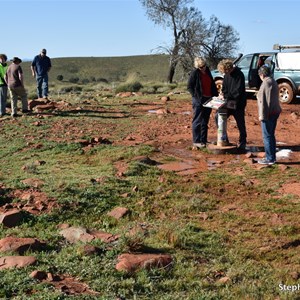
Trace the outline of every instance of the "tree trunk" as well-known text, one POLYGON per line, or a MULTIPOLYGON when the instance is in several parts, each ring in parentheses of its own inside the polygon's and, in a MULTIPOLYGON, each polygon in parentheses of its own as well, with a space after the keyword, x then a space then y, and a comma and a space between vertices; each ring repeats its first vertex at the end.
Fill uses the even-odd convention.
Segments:
POLYGON ((168 83, 172 83, 173 81, 173 79, 174 77, 177 64, 177 62, 173 61, 171 61, 170 64, 168 76, 167 81, 168 83))

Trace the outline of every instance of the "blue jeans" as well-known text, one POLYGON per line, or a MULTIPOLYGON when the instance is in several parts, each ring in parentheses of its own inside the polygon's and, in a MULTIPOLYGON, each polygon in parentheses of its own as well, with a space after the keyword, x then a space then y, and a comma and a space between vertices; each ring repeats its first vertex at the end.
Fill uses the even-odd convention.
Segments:
POLYGON ((6 107, 7 97, 8 87, 6 86, 0 86, 0 115, 5 115, 6 111, 6 107))
POLYGON ((48 96, 48 74, 41 76, 37 75, 36 79, 37 83, 37 94, 39 98, 46 97, 48 96))
MULTIPOLYGON (((210 116, 212 109, 203 106, 200 100, 193 97, 192 100, 193 113, 192 128, 193 143, 207 143, 208 124, 210 116)), ((205 98, 203 97, 202 101, 203 103, 210 98, 205 98)))
POLYGON ((269 119, 261 121, 262 129, 263 140, 264 144, 266 159, 269 161, 276 161, 276 144, 275 131, 279 114, 273 114, 275 115, 271 115, 269 119))

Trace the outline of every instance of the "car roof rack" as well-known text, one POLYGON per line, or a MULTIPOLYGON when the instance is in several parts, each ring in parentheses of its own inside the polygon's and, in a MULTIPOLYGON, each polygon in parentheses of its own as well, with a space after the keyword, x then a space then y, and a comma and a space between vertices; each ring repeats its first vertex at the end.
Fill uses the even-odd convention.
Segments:
POLYGON ((300 49, 300 45, 284 45, 274 44, 273 46, 273 50, 279 50, 279 51, 287 49, 300 49))

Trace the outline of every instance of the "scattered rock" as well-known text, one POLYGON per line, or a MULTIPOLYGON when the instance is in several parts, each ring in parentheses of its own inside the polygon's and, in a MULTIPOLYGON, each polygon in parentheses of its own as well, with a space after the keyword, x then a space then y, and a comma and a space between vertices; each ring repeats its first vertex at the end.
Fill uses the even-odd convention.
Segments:
POLYGON ((219 283, 223 283, 224 284, 230 281, 230 277, 226 276, 223 277, 218 280, 219 283))
POLYGON ((20 181, 25 185, 36 188, 41 188, 44 184, 45 183, 41 180, 36 178, 30 178, 20 181))
POLYGON ((36 279, 40 281, 45 280, 48 278, 47 272, 35 270, 36 271, 34 271, 28 276, 31 278, 32 278, 36 279))
POLYGON ((169 110, 164 108, 165 109, 160 109, 156 110, 156 114, 161 115, 168 114, 171 112, 169 110))
POLYGON ((29 276, 29 277, 34 278, 40 281, 45 281, 49 282, 57 289, 61 290, 64 294, 69 295, 81 295, 83 294, 98 295, 99 293, 90 289, 89 286, 69 276, 65 275, 54 275, 51 273, 47 273, 43 271, 39 271, 37 270, 32 272, 29 276))
POLYGON ((3 256, 5 257, 0 257, 0 270, 11 268, 20 268, 35 264, 37 260, 36 259, 35 257, 31 256, 3 256))
POLYGON ((8 211, 1 214, 0 215, 0 224, 2 224, 6 227, 13 227, 19 224, 19 223, 22 219, 22 212, 16 209, 13 209, 8 211))
POLYGON ((118 239, 120 237, 117 235, 113 235, 105 232, 93 230, 87 230, 86 228, 80 227, 70 227, 60 231, 60 234, 64 236, 66 240, 67 240, 71 243, 81 242, 86 243, 90 242, 95 239, 99 239, 105 243, 109 243, 114 241, 118 239))
POLYGON ((249 152, 245 154, 245 157, 248 158, 253 158, 256 156, 251 152, 249 152))
POLYGON ((38 105, 34 107, 34 111, 41 112, 48 110, 52 110, 56 108, 56 106, 54 102, 49 102, 51 103, 40 105, 38 105))
POLYGON ((101 248, 91 245, 84 245, 80 250, 83 254, 89 256, 93 255, 97 255, 103 252, 101 248))
POLYGON ((96 138, 92 138, 91 141, 92 144, 112 144, 112 142, 106 138, 100 137, 94 137, 96 138))
POLYGON ((18 254, 22 254, 25 252, 30 249, 33 250, 41 250, 45 245, 45 243, 41 242, 38 240, 34 238, 24 238, 10 237, 6 237, 0 240, 0 252, 6 252, 10 251, 20 253, 18 254))
POLYGON ((120 219, 125 216, 125 215, 129 213, 129 210, 127 208, 123 207, 117 207, 108 213, 107 214, 107 215, 112 217, 116 219, 120 219))
POLYGON ((118 257, 118 262, 116 266, 117 271, 124 271, 129 273, 134 272, 140 269, 164 268, 168 267, 172 264, 172 260, 173 261, 171 256, 166 254, 123 254, 118 257))
POLYGON ((244 163, 252 165, 253 164, 256 162, 253 158, 247 158, 243 160, 244 163))
POLYGON ((300 273, 295 271, 296 272, 293 272, 290 274, 293 279, 296 280, 300 279, 300 273))
POLYGON ((117 94, 116 93, 116 97, 124 98, 133 96, 133 93, 131 92, 122 92, 117 94))
POLYGON ((168 96, 165 96, 161 97, 162 104, 163 102, 164 104, 168 102, 169 100, 170 102, 170 97, 168 96))
POLYGON ((158 162, 154 160, 153 160, 147 156, 139 156, 134 158, 133 157, 133 161, 137 161, 144 164, 153 166, 158 165, 158 162))
POLYGON ((29 110, 34 110, 32 109, 38 106, 42 106, 45 105, 50 102, 49 100, 45 99, 42 99, 38 100, 29 100, 28 102, 28 106, 29 110))

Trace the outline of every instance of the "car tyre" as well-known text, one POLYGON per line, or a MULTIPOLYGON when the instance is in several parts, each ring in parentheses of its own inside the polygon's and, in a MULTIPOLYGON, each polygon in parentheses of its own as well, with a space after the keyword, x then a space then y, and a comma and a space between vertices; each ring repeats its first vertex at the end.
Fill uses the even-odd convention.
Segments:
POLYGON ((283 82, 278 84, 279 94, 279 99, 281 103, 289 104, 290 103, 294 100, 294 96, 295 98, 294 92, 292 88, 289 83, 283 82))

